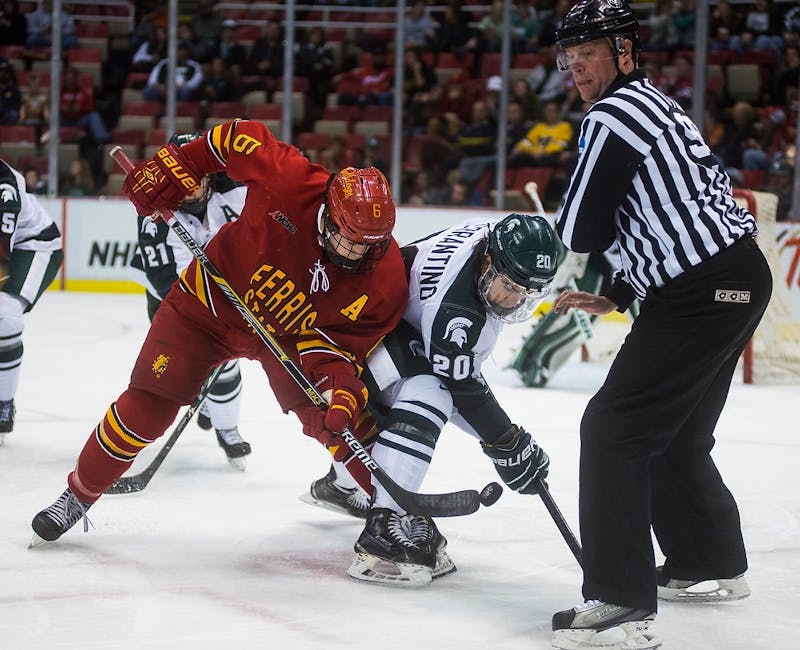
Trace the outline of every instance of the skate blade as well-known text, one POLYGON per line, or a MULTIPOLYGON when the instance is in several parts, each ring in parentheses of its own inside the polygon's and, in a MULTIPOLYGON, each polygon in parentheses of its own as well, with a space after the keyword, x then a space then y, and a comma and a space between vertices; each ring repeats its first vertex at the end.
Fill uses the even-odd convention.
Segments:
POLYGON ((366 515, 362 517, 359 517, 353 514, 344 508, 332 503, 316 499, 310 492, 298 496, 299 500, 307 504, 315 506, 353 518, 364 519, 366 515))
POLYGON ((593 649, 608 650, 654 650, 661 647, 661 641, 654 636, 650 630, 651 620, 626 622, 603 631, 585 628, 556 630, 553 635, 552 646, 558 650, 589 650, 593 649))
POLYGON ((229 458, 227 459, 230 465, 237 470, 241 472, 246 471, 246 464, 245 457, 239 457, 237 458, 229 458))
POLYGON ((750 595, 749 586, 743 582, 732 584, 728 581, 707 580, 683 589, 671 589, 658 587, 658 599, 668 602, 676 602, 706 604, 720 603, 737 601, 746 598, 750 595))
POLYGON ((395 587, 408 588, 417 588, 422 587, 430 583, 432 579, 430 568, 422 565, 408 564, 391 562, 366 553, 358 553, 348 569, 346 574, 358 580, 395 587))
POLYGON ((38 535, 38 534, 34 533, 30 542, 27 548, 32 549, 36 548, 44 544, 48 544, 49 542, 38 535))
POLYGON ((436 564, 432 572, 431 577, 435 580, 446 576, 456 572, 457 568, 452 560, 446 550, 441 550, 437 553, 436 560, 436 564))

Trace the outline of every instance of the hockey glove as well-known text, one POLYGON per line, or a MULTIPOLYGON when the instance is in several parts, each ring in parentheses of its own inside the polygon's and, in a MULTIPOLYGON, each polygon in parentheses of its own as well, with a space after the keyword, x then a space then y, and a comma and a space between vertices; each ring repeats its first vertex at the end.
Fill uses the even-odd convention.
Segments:
POLYGON ((536 443, 526 431, 515 424, 491 445, 482 442, 481 446, 485 454, 490 457, 499 475, 505 484, 522 494, 536 494, 538 490, 536 479, 545 479, 548 473, 549 463, 549 457, 536 443))
POLYGON ((303 433, 315 438, 326 445, 337 445, 342 442, 339 436, 345 429, 353 429, 366 405, 368 394, 366 387, 358 378, 352 375, 339 375, 332 378, 332 388, 324 393, 329 402, 328 410, 323 410, 309 405, 294 410, 303 424, 303 433))
POLYGON ((153 157, 137 165, 126 178, 123 185, 123 192, 131 201, 139 214, 158 217, 157 213, 166 208, 170 210, 176 210, 184 198, 197 190, 201 183, 201 174, 195 171, 194 166, 176 145, 170 143, 159 149, 153 157))

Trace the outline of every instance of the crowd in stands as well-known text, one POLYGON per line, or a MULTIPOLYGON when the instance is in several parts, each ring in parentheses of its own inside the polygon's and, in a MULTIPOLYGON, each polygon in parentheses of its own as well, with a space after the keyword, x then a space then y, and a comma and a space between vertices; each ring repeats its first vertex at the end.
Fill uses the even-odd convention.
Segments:
MULTIPOLYGON (((503 4, 502 0, 410 0, 404 25, 403 130, 403 202, 415 204, 492 205, 498 119, 507 121, 508 187, 528 177, 542 179, 548 208, 555 208, 576 160, 579 124, 586 109, 566 72, 556 69, 555 32, 574 0, 514 0, 511 7, 512 39, 508 114, 499 115, 503 4)), ((779 195, 781 217, 788 211, 794 169, 800 59, 800 9, 794 1, 713 2, 709 18, 708 85, 704 130, 716 156, 738 186, 774 191, 779 195), (736 75, 755 70, 756 83, 740 87, 736 75)), ((305 2, 321 8, 298 10, 294 66, 292 141, 311 159, 334 169, 347 164, 373 164, 387 172, 394 93, 394 2, 387 0, 339 0, 335 3, 305 2)), ((166 3, 144 0, 136 2, 133 34, 109 34, 99 79, 75 68, 68 53, 81 48, 88 10, 95 13, 94 29, 115 6, 64 4, 60 23, 65 56, 59 105, 61 126, 78 133, 78 155, 64 164, 60 193, 77 195, 110 192, 105 151, 109 143, 131 144, 142 157, 147 147, 169 137, 162 130, 167 70, 166 3), (123 118, 144 105, 149 111, 138 136, 123 118)), ((214 111, 224 106, 239 116, 266 120, 271 129, 279 127, 284 63, 284 18, 280 9, 243 9, 244 4, 180 1, 176 75, 177 99, 190 129, 200 129, 234 115, 214 111)), ((49 77, 45 67, 50 47, 50 2, 3 0, 0 21, 0 122, 0 144, 7 139, 2 129, 15 125, 34 128, 31 156, 18 155, 29 164, 30 180, 42 191, 43 145, 49 139, 49 77)), ((688 111, 692 110, 695 13, 694 0, 663 0, 638 4, 642 27, 640 60, 652 81, 688 111)))

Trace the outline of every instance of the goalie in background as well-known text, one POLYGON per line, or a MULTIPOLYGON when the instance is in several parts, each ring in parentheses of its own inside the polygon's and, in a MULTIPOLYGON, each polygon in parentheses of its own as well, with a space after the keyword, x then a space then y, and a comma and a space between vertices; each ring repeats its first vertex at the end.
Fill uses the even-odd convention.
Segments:
MULTIPOLYGON (((370 390, 370 409, 376 413, 380 431, 372 451, 373 458, 398 485, 415 492, 419 489, 426 474, 441 430, 448 420, 478 440, 505 484, 523 494, 536 494, 537 479, 547 477, 549 458, 524 429, 513 423, 494 397, 481 372, 482 365, 492 353, 504 324, 520 322, 531 316, 538 302, 548 294, 557 266, 557 236, 543 217, 512 213, 500 221, 471 220, 403 247, 402 252, 409 274, 409 302, 399 326, 371 353, 364 379, 370 390)), ((400 586, 421 586, 456 569, 446 550, 447 541, 431 518, 404 511, 373 478, 371 506, 364 529, 355 544, 356 556, 347 572, 356 579, 400 586)))
MULTIPOLYGON (((530 387, 543 388, 581 345, 593 337, 593 326, 599 316, 574 311, 566 318, 551 309, 543 314, 524 341, 512 364, 512 368, 518 372, 524 384, 530 387)), ((554 294, 568 290, 577 290, 600 295, 612 284, 615 272, 619 265, 619 257, 615 246, 603 253, 578 254, 571 251, 565 251, 554 280, 554 294)), ((625 313, 632 321, 637 317, 640 302, 635 299, 625 313)))
MULTIPOLYGON (((146 289, 148 315, 151 321, 164 298, 193 258, 187 247, 163 221, 155 221, 141 214, 138 218, 138 249, 130 265, 139 272, 138 279, 146 289)), ((221 172, 204 176, 201 180, 201 187, 193 194, 186 197, 174 214, 199 245, 204 245, 226 224, 238 219, 245 201, 247 189, 221 172)), ((240 470, 245 470, 245 457, 251 453, 251 445, 240 436, 238 428, 241 405, 241 376, 238 359, 225 362, 221 373, 211 387, 201 406, 197 421, 202 430, 215 429, 217 441, 232 466, 240 470)), ((202 134, 175 134, 169 142, 182 146, 199 138, 202 134)))
POLYGON ((15 412, 14 399, 19 382, 23 352, 22 334, 24 325, 23 316, 32 309, 41 295, 55 278, 63 258, 61 233, 53 220, 44 209, 35 196, 27 192, 24 176, 0 158, 0 211, 2 215, 0 226, 0 324, 0 445, 4 443, 5 436, 14 430, 15 412))

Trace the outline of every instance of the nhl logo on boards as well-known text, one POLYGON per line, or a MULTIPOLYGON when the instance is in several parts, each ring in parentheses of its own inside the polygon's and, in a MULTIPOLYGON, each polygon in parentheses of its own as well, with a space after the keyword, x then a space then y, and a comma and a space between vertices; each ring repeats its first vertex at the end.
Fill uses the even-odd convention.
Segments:
POLYGON ((724 290, 715 290, 715 301, 718 302, 741 303, 750 303, 750 291, 724 290))

